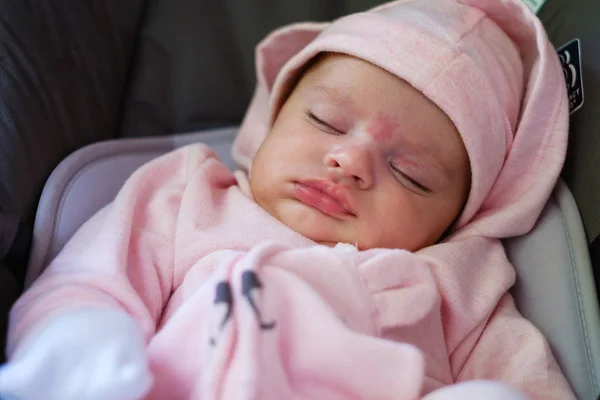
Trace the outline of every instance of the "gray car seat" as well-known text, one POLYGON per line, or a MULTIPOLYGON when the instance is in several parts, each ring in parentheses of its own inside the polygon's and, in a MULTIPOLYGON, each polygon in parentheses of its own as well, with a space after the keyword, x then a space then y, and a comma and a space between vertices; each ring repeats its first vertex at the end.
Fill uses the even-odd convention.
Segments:
POLYGON ((600 180, 597 173, 600 169, 600 115, 597 111, 600 107, 600 98, 596 89, 600 84, 600 3, 596 0, 547 0, 538 14, 544 23, 551 41, 558 47, 576 38, 580 39, 582 77, 585 90, 583 107, 572 115, 568 155, 562 176, 573 193, 582 216, 595 273, 596 285, 600 284, 600 180))
MULTIPOLYGON (((4 65, 15 70, 0 69, 1 84, 11 89, 0 92, 0 259, 10 265, 17 279, 0 277, 1 294, 13 299, 24 261, 16 256, 28 248, 28 234, 41 186, 53 166, 69 152, 87 143, 110 138, 131 137, 88 146, 72 154, 59 165, 46 183, 37 211, 26 283, 30 284, 85 219, 110 200, 131 172, 146 161, 189 142, 202 141, 213 145, 225 160, 235 129, 200 131, 211 127, 237 124, 241 120, 254 86, 253 47, 268 31, 282 24, 299 20, 325 20, 383 2, 376 0, 308 0, 300 3, 292 0, 229 0, 225 2, 190 2, 186 0, 131 1, 125 6, 115 0, 71 2, 0 1, 0 37, 19 38, 8 46, 0 39, 4 65), (48 36, 39 44, 26 43, 36 36, 48 36), (194 130, 197 133, 169 136, 164 135, 194 130), (130 139, 141 136, 162 137, 130 139), (55 60, 44 66, 45 59, 55 60)), ((556 47, 578 37, 581 41, 581 55, 586 96, 584 106, 573 115, 569 156, 563 177, 567 184, 560 182, 533 232, 506 242, 509 256, 517 268, 518 281, 513 291, 521 312, 538 326, 548 338, 560 364, 580 399, 595 399, 600 392, 600 325, 598 305, 588 247, 600 232, 600 190, 589 190, 600 184, 596 176, 586 169, 600 162, 595 153, 599 143, 593 88, 600 84, 600 61, 593 58, 600 53, 600 3, 595 0, 547 0, 539 12, 556 47), (574 200, 566 186, 572 188, 583 218, 583 225, 574 200)))

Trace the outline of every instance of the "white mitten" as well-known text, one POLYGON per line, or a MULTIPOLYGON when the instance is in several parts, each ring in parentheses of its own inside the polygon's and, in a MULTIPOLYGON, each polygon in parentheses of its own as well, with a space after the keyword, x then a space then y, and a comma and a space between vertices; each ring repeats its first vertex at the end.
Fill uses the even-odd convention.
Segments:
POLYGON ((52 321, 34 337, 24 344, 11 361, 0 368, 0 395, 20 400, 136 400, 141 398, 151 389, 152 377, 149 371, 144 338, 139 328, 130 316, 121 311, 110 309, 82 309, 65 313, 52 321))

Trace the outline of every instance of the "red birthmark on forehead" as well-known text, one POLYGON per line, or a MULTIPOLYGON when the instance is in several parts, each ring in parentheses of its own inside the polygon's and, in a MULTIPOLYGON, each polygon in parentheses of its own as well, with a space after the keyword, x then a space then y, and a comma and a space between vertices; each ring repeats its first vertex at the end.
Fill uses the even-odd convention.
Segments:
POLYGON ((385 141, 391 139, 393 134, 395 130, 400 124, 391 117, 384 114, 380 112, 375 119, 371 121, 367 127, 367 132, 377 141, 385 141))

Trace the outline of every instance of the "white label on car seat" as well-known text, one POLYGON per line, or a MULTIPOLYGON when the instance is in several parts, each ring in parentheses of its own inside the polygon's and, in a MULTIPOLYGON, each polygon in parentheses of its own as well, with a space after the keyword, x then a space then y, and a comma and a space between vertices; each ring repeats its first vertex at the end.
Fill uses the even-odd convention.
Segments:
POLYGON ((584 94, 582 78, 581 49, 580 39, 576 38, 557 49, 557 51, 561 64, 565 78, 569 102, 569 108, 570 114, 572 114, 581 108, 584 102, 584 94))
POLYGON ((546 1, 547 0, 523 0, 523 1, 533 12, 537 14, 542 7, 546 1))

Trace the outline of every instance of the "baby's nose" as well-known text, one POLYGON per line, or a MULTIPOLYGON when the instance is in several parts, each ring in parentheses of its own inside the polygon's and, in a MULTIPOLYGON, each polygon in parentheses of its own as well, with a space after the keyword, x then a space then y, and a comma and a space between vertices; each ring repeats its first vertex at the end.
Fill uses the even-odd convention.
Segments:
POLYGON ((370 188, 373 183, 373 169, 371 152, 366 144, 352 144, 354 145, 341 146, 329 151, 325 156, 324 162, 328 170, 331 177, 339 183, 345 183, 354 185, 363 190, 370 188))

